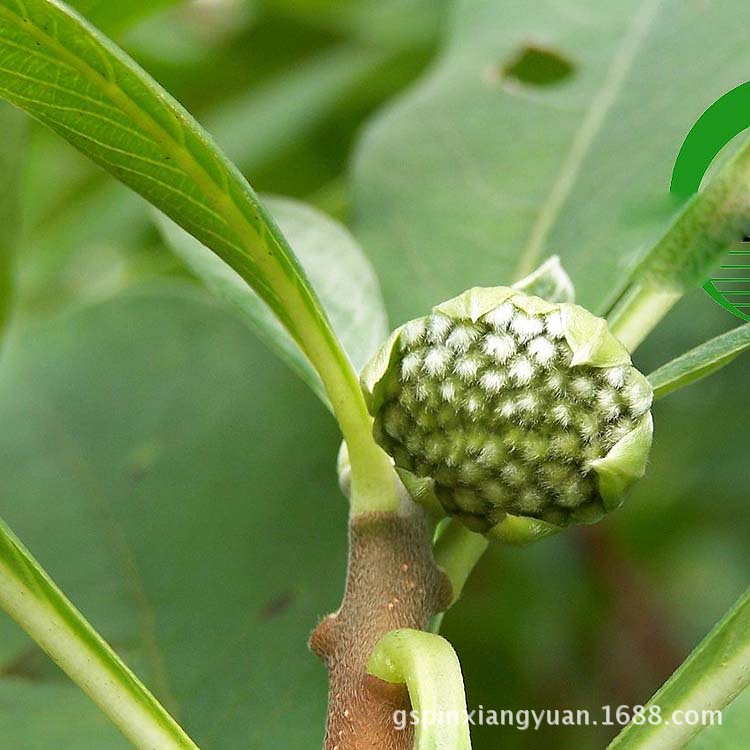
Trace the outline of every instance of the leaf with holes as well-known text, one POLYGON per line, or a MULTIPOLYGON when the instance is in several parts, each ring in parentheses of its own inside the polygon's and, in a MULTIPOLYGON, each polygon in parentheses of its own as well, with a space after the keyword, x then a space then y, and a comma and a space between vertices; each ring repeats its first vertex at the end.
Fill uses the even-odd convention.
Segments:
POLYGON ((745 28, 738 20, 747 8, 740 0, 718 3, 686 3, 679 0, 626 0, 616 3, 583 2, 571 3, 498 3, 491 0, 461 0, 455 9, 449 39, 431 73, 399 103, 385 112, 364 132, 354 168, 355 227, 382 280, 386 300, 397 323, 422 314, 434 304, 474 285, 508 284, 531 272, 545 258, 558 253, 575 286, 578 302, 596 313, 604 313, 617 297, 640 256, 667 228, 677 207, 668 194, 671 171, 679 146, 695 120, 717 97, 747 77, 745 28))

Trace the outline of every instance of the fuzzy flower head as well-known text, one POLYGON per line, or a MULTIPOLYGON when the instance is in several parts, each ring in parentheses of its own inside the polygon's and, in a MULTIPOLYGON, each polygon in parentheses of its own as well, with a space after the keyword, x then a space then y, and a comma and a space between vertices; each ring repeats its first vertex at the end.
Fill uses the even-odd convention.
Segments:
POLYGON ((512 542, 522 542, 550 534, 570 524, 593 522, 621 503, 626 489, 644 473, 652 435, 652 391, 646 379, 633 367, 627 350, 610 334, 605 321, 572 303, 552 303, 510 287, 474 288, 397 329, 363 373, 362 382, 375 423, 375 439, 391 455, 405 483, 416 500, 438 502, 445 512, 462 520, 471 529, 512 542))

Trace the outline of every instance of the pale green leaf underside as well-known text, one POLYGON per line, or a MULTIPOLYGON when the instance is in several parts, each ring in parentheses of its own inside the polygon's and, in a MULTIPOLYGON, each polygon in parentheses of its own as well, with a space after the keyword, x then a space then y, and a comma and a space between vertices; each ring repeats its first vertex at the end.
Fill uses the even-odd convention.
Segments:
POLYGON ((702 344, 656 370, 649 375, 648 379, 654 390, 654 398, 660 398, 678 389, 686 386, 709 375, 733 361, 737 357, 750 348, 750 324, 745 324, 702 344))
POLYGON ((669 196, 670 175, 679 147, 693 123, 715 99, 747 78, 745 27, 737 21, 746 11, 745 1, 687 3, 682 0, 644 0, 506 3, 489 0, 462 0, 456 4, 449 42, 429 75, 405 97, 375 120, 362 138, 354 169, 355 229, 378 272, 395 324, 425 313, 431 306, 473 286, 510 284, 556 253, 575 283, 577 302, 603 315, 618 296, 641 255, 660 238, 679 206, 669 196), (528 47, 568 64, 568 75, 544 85, 521 80, 508 71, 528 47))
MULTIPOLYGON (((343 226, 311 207, 290 199, 264 197, 265 204, 295 249, 297 257, 314 286, 337 336, 356 369, 361 369, 388 335, 387 322, 377 280, 371 266, 354 239, 343 226)), ((235 272, 194 238, 161 214, 156 220, 168 244, 196 275, 220 298, 232 304, 258 334, 311 388, 328 405, 328 399, 319 377, 299 348, 264 303, 235 272)))
POLYGON ((437 750, 443 748, 453 750, 471 750, 471 746, 463 681, 459 661, 450 643, 437 634, 407 629, 391 631, 376 644, 368 664, 368 672, 387 682, 405 684, 409 692, 411 706, 418 720, 414 728, 414 750, 437 750))
MULTIPOLYGON (((0 512, 77 606, 204 750, 321 747, 326 693, 325 670, 306 649, 306 639, 320 616, 337 605, 337 581, 345 561, 346 512, 334 479, 333 462, 339 438, 329 416, 278 360, 248 334, 244 324, 193 288, 184 291, 141 291, 25 329, 11 340, 0 373, 0 512)), ((64 676, 49 668, 19 627, 0 613, 0 746, 21 750, 127 750, 131 748, 64 676)))
POLYGON ((191 116, 126 55, 67 8, 54 0, 0 0, 0 94, 57 132, 211 248, 252 285, 298 342, 323 351, 323 358, 340 356, 327 322, 288 245, 238 170, 229 162, 191 116), (326 342, 313 346, 315 339, 326 342))
MULTIPOLYGON (((662 717, 668 720, 677 711, 723 709, 750 684, 750 589, 736 603, 651 700, 646 706, 660 706, 662 717)), ((609 746, 607 750, 676 750, 683 747, 702 727, 689 723, 683 712, 678 720, 654 724, 628 725, 609 746)))

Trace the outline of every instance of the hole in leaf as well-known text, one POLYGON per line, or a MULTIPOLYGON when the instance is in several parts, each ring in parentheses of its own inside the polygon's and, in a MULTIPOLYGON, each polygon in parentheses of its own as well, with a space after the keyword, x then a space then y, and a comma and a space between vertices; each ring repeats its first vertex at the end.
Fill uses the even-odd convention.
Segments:
POLYGON ((505 78, 512 78, 524 84, 534 86, 545 86, 557 84, 572 76, 575 72, 576 67, 575 63, 561 53, 537 44, 528 44, 521 49, 512 60, 503 67, 501 75, 505 78))

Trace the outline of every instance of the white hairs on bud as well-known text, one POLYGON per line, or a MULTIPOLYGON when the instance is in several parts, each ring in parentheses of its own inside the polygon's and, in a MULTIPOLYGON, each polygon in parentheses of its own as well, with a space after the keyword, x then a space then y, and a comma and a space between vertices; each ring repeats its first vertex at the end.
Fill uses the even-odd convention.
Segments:
POLYGON ((430 349, 424 359, 423 368, 428 375, 434 377, 440 377, 444 375, 451 361, 452 355, 451 351, 446 346, 437 346, 430 349))
POLYGON ((515 313, 515 308, 510 302, 506 302, 486 313, 483 319, 493 328, 500 330, 506 330, 515 313))
POLYGON ((634 425, 632 421, 627 419, 623 419, 613 424, 607 432, 607 439, 610 445, 613 445, 626 436, 634 429, 634 425))
POLYGON ((421 342, 424 337, 426 330, 426 326, 423 319, 416 319, 405 324, 402 328, 400 334, 400 344, 402 351, 408 348, 415 346, 421 342))
POLYGON ((423 402, 427 400, 430 394, 431 389, 427 383, 423 381, 419 381, 415 384, 414 393, 415 397, 418 402, 423 402))
POLYGON ((521 492, 518 503, 519 509, 525 513, 533 513, 541 511, 544 505, 544 496, 537 489, 533 488, 527 488, 521 492))
POLYGON ((521 394, 517 400, 518 410, 527 416, 535 415, 541 405, 539 399, 532 391, 528 391, 521 394))
POLYGON ((467 413, 473 417, 477 416, 482 411, 484 404, 484 399, 481 394, 471 393, 465 398, 464 407, 467 413))
POLYGON ((638 417, 646 413, 650 408, 652 401, 652 393, 647 383, 643 383, 640 379, 633 379, 627 384, 623 390, 623 395, 632 415, 638 417))
POLYGON ((495 410, 497 414, 506 419, 511 419, 516 414, 518 407, 515 398, 511 397, 506 397, 495 410))
POLYGON ((478 357, 471 355, 458 358, 454 365, 454 372, 462 379, 466 381, 471 381, 477 376, 481 363, 480 359, 478 357))
POLYGON ((528 344, 527 349, 528 354, 539 364, 544 367, 549 366, 555 358, 557 351, 555 345, 547 338, 540 336, 535 338, 528 344))
POLYGON ((509 373, 512 380, 519 385, 525 385, 531 382, 535 373, 534 365, 525 357, 519 357, 512 362, 509 369, 509 373))
POLYGON ((430 342, 436 344, 442 344, 451 329, 453 324, 450 318, 440 313, 435 313, 428 318, 427 329, 427 337, 430 342))
POLYGON ((566 377, 559 369, 551 372, 546 379, 546 385, 556 396, 560 396, 564 391, 566 383, 566 377))
POLYGON ((583 375, 579 375, 572 379, 570 384, 570 388, 575 397, 579 399, 587 399, 593 397, 595 392, 595 388, 594 384, 590 378, 583 375))
POLYGON ((580 450, 580 446, 578 438, 572 433, 564 433, 553 435, 550 442, 550 448, 552 453, 564 460, 572 460, 577 456, 580 450))
POLYGON ((593 415, 587 412, 582 412, 578 418, 578 432, 585 441, 591 441, 597 434, 599 426, 597 418, 593 415))
POLYGON ((485 372, 480 379, 479 383, 480 387, 490 394, 494 395, 500 392, 506 384, 507 378, 506 374, 502 370, 490 369, 485 372))
POLYGON ((553 420, 562 427, 567 427, 571 424, 572 418, 572 413, 570 408, 567 404, 559 403, 552 408, 551 413, 553 420))
POLYGON ((505 362, 516 353, 517 347, 516 343, 512 336, 505 334, 500 335, 490 334, 485 337, 482 343, 482 349, 488 356, 492 357, 501 364, 505 362))
POLYGON ((596 404, 598 409, 606 420, 610 421, 616 419, 620 415, 621 411, 617 390, 606 388, 598 391, 596 395, 596 404))
POLYGON ((470 346, 476 339, 480 332, 472 325, 465 323, 455 327, 446 340, 446 345, 455 350, 461 352, 466 352, 470 346))
POLYGON ((619 390, 623 387, 627 371, 625 367, 618 366, 614 367, 604 368, 601 372, 606 382, 612 387, 619 390))
POLYGON ((414 379, 417 375, 422 365, 422 358, 419 352, 414 351, 406 355, 402 361, 401 366, 401 377, 402 381, 409 381, 414 379))
POLYGON ((564 327, 562 317, 560 310, 556 310, 549 314, 548 314, 545 320, 545 326, 548 333, 553 339, 560 339, 564 337, 564 327))
POLYGON ((525 483, 526 479, 526 473, 522 465, 514 462, 506 462, 501 470, 501 474, 504 480, 511 486, 519 486, 525 483))
POLYGON ((520 311, 516 311, 516 313, 511 321, 510 326, 511 329, 521 341, 527 341, 542 333, 544 329, 544 324, 541 319, 529 316, 520 311))
POLYGON ((480 484, 480 490, 483 496, 496 505, 502 505, 509 500, 509 492, 506 487, 498 481, 490 480, 486 480, 480 484))
POLYGON ((492 467, 500 465, 505 456, 505 449, 502 440, 495 438, 490 438, 483 446, 478 456, 477 460, 481 465, 492 467))
POLYGON ((564 486, 558 488, 559 493, 557 503, 563 507, 574 508, 581 504, 585 498, 582 487, 578 481, 572 480, 564 486))
POLYGON ((442 458, 445 447, 445 442, 442 436, 434 435, 429 435, 425 442, 424 453, 428 460, 435 462, 442 458))
POLYGON ((476 463, 472 461, 464 461, 459 468, 459 476, 463 481, 473 483, 481 479, 485 473, 484 469, 476 463))
POLYGON ((449 379, 440 383, 439 390, 441 396, 447 403, 453 403, 456 398, 456 385, 455 381, 449 379))

